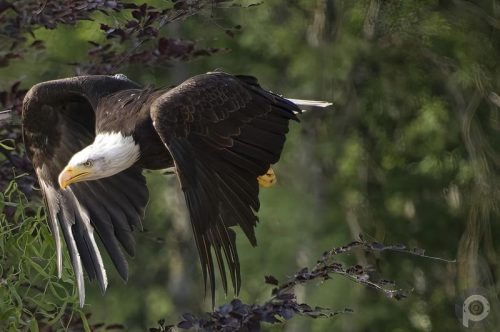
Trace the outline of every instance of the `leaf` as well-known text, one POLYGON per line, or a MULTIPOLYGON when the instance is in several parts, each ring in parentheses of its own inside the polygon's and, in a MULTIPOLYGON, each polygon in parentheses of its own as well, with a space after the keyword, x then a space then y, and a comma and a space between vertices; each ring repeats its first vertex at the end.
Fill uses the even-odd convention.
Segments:
POLYGON ((41 40, 36 40, 29 46, 37 49, 41 49, 45 48, 44 42, 41 40))
POLYGON ((182 329, 191 329, 193 326, 193 322, 184 320, 177 324, 177 328, 178 327, 182 329))
POLYGON ((144 13, 142 11, 136 10, 132 12, 132 16, 136 19, 140 21, 144 15, 144 13))
POLYGON ((265 276, 265 283, 273 285, 278 285, 279 283, 278 281, 274 276, 270 275, 269 276, 265 276))
POLYGON ((13 139, 5 139, 1 141, 0 142, 0 148, 4 149, 8 151, 14 151, 16 148, 16 144, 13 139), (11 144, 12 145, 8 145, 4 143, 6 142, 10 142, 11 144))

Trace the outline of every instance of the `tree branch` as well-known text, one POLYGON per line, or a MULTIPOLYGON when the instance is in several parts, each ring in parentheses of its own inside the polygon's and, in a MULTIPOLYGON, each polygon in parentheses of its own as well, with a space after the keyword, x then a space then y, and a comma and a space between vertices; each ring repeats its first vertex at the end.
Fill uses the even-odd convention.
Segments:
POLYGON ((189 313, 182 315, 182 321, 174 325, 166 324, 164 320, 158 321, 159 327, 149 329, 153 332, 172 331, 174 327, 187 330, 226 331, 260 331, 262 322, 273 324, 281 323, 295 316, 304 316, 312 318, 331 317, 341 314, 352 313, 353 310, 346 308, 339 310, 333 310, 328 308, 314 307, 305 303, 298 303, 293 291, 295 286, 304 284, 314 281, 324 281, 332 278, 334 274, 340 275, 354 282, 379 291, 389 298, 400 300, 407 297, 411 290, 396 289, 394 282, 386 279, 373 280, 369 278, 373 269, 359 265, 347 266, 335 259, 340 255, 350 254, 355 248, 371 252, 387 251, 419 256, 444 262, 455 262, 441 258, 425 255, 424 250, 419 248, 409 248, 401 244, 387 245, 377 242, 367 242, 360 234, 360 239, 343 246, 326 251, 311 270, 306 267, 297 272, 285 282, 280 284, 274 276, 265 276, 265 283, 276 286, 272 289, 270 298, 262 304, 245 304, 240 299, 235 299, 207 314, 203 317, 197 317, 189 313))

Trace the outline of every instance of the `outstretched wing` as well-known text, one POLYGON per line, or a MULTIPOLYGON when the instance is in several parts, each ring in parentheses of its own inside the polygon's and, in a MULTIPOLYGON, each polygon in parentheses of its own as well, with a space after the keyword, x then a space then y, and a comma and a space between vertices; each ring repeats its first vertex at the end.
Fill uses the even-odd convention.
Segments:
POLYGON ((94 181, 76 183, 66 190, 60 190, 57 179, 58 175, 73 155, 93 141, 95 134, 95 110, 100 98, 114 92, 138 87, 129 79, 110 76, 82 76, 40 83, 34 86, 26 95, 23 105, 23 135, 26 149, 32 160, 48 211, 47 218, 56 242, 58 272, 61 276, 62 261, 60 233, 62 233, 68 248, 78 285, 81 306, 84 302, 83 268, 91 279, 97 279, 102 291, 107 288, 107 279, 101 256, 94 237, 95 229, 122 278, 127 279, 128 265, 122 252, 121 247, 130 255, 134 255, 134 239, 131 233, 134 227, 140 228, 145 206, 148 199, 148 192, 141 171, 138 167, 134 167, 108 178, 94 181))
POLYGON ((227 293, 226 263, 236 294, 240 287, 240 270, 235 241, 235 233, 229 226, 240 225, 252 245, 256 245, 254 230, 257 220, 256 213, 259 209, 257 177, 264 174, 272 164, 277 162, 281 154, 290 119, 297 120, 293 112, 301 112, 296 105, 281 97, 262 89, 255 78, 247 76, 234 76, 218 72, 196 76, 162 95, 151 105, 151 114, 155 128, 173 157, 181 186, 184 192, 199 253, 205 282, 209 279, 213 302, 215 287, 214 262, 212 250, 219 268, 224 289, 227 293))

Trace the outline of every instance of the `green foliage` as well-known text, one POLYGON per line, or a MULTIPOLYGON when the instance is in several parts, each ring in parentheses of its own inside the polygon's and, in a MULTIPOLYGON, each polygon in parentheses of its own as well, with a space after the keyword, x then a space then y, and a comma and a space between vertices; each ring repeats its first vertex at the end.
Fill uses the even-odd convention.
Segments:
POLYGON ((71 325, 73 320, 82 320, 88 325, 82 311, 78 307, 78 301, 75 289, 75 283, 68 259, 64 260, 64 269, 61 281, 57 277, 55 258, 55 246, 46 222, 41 205, 36 202, 29 202, 26 197, 17 187, 17 176, 0 195, 0 331, 24 331, 37 332, 45 326, 51 326, 56 330, 65 330, 71 325))

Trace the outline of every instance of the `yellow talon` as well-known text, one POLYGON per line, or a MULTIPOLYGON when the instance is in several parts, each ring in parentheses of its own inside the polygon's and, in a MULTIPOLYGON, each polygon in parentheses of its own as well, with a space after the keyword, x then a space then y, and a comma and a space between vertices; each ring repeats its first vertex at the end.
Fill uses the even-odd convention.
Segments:
POLYGON ((277 182, 277 178, 272 168, 268 168, 270 169, 265 174, 258 177, 258 182, 261 187, 268 188, 276 184, 277 182))

